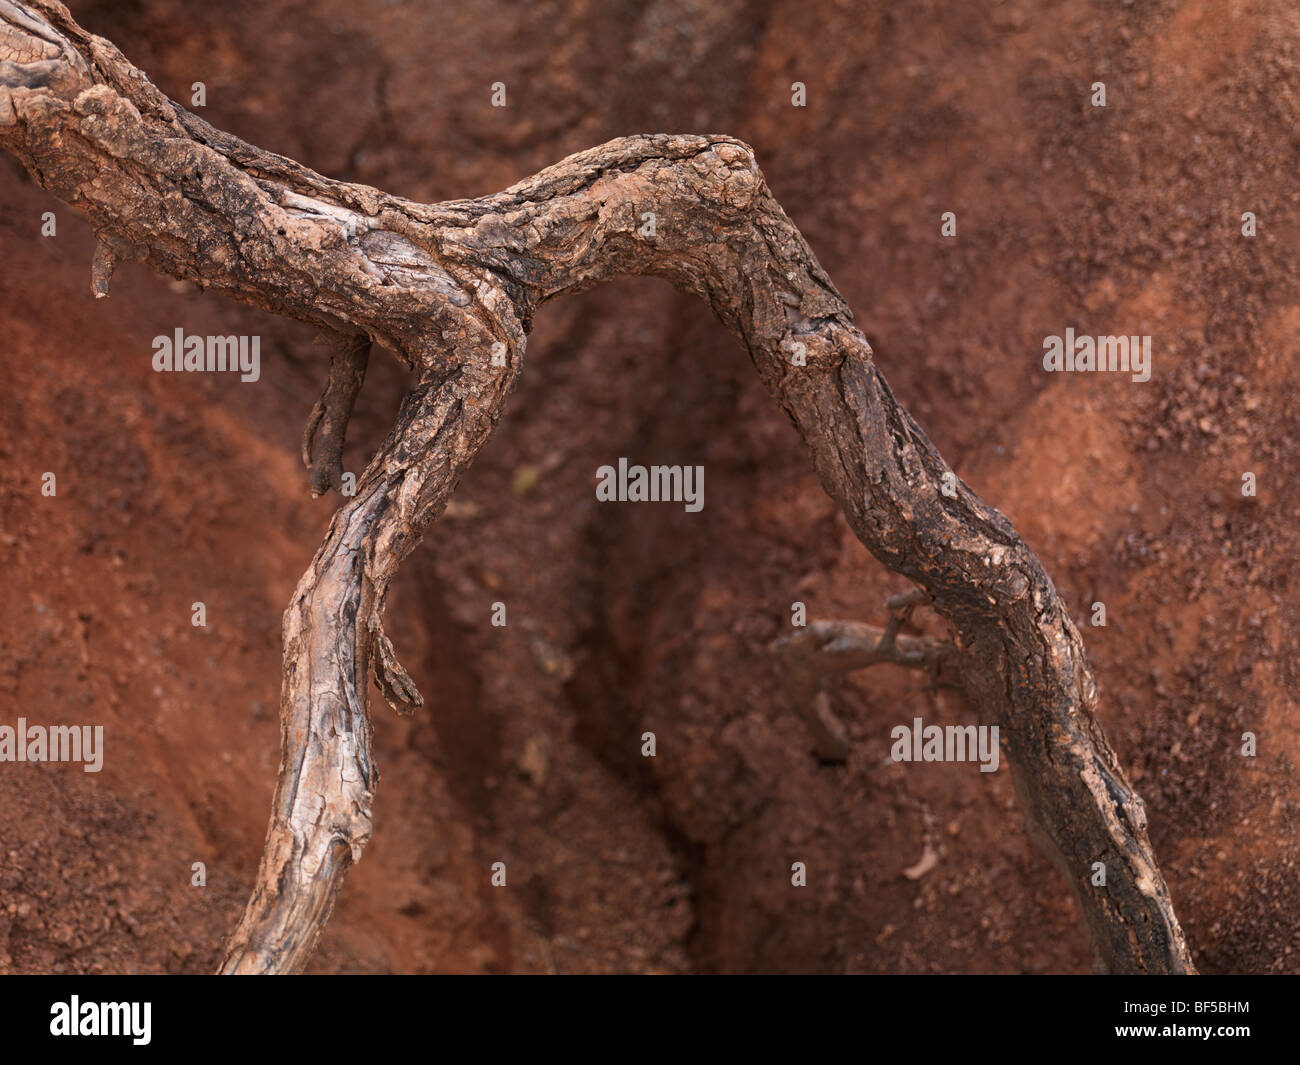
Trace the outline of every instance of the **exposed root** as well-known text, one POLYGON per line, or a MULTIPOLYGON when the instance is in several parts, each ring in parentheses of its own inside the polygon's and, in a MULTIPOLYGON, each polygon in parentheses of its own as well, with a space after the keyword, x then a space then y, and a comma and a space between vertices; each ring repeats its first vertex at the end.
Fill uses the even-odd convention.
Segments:
POLYGON ((926 672, 933 686, 960 687, 957 649, 952 643, 898 634, 916 605, 929 599, 921 589, 915 589, 886 601, 891 616, 885 628, 844 620, 815 621, 776 641, 775 648, 782 658, 788 695, 808 726, 815 740, 817 758, 825 763, 845 762, 850 749, 845 728, 835 717, 823 686, 825 677, 886 663, 926 672))
POLYGON ((347 429, 356 398, 363 386, 370 355, 370 339, 366 334, 329 331, 322 334, 332 348, 328 379, 325 388, 309 416, 302 439, 302 459, 309 472, 309 485, 314 498, 342 485, 342 459, 347 429))
MULTIPOLYGON (((1102 970, 1181 974, 1195 969, 1146 831, 1144 812, 1097 720, 1097 690, 1080 636, 1041 563, 1004 517, 961 483, 887 385, 847 305, 765 183, 751 148, 726 135, 638 135, 588 149, 489 197, 421 205, 367 187, 337 182, 227 135, 173 104, 113 47, 83 31, 60 3, 0 1, 0 147, 15 154, 38 184, 84 213, 97 232, 160 272, 339 333, 324 394, 309 419, 302 449, 315 495, 341 483, 343 440, 373 336, 421 374, 392 434, 341 511, 286 614, 281 767, 274 813, 257 885, 229 949, 223 972, 282 972, 301 966, 330 911, 343 872, 368 839, 373 787, 366 699, 370 670, 399 710, 419 703, 378 622, 388 581, 434 518, 494 426, 522 361, 524 326, 543 302, 618 276, 654 274, 704 299, 738 339, 807 445, 819 478, 862 542, 883 565, 919 585, 954 634, 956 652, 899 633, 914 597, 899 603, 886 629, 823 622, 793 640, 797 667, 812 676, 886 662, 924 669, 940 684, 953 664, 982 719, 999 725, 1028 825, 1075 892, 1102 970), (663 221, 652 241, 640 236, 634 220, 649 208, 663 221), (1107 863, 1106 888, 1091 887, 1091 866, 1107 863)), ((95 293, 106 293, 113 257, 107 247, 96 254, 95 293)), ((814 690, 802 703, 827 730, 826 750, 838 749, 814 690)))

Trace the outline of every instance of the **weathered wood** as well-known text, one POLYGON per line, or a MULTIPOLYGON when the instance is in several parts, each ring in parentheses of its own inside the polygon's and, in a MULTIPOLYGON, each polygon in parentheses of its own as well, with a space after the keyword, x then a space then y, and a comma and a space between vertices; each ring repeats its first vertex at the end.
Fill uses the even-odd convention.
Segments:
POLYGON ((309 417, 302 440, 302 460, 309 473, 309 482, 313 497, 319 497, 331 489, 341 487, 343 471, 342 460, 347 428, 356 398, 363 386, 371 351, 370 339, 364 333, 353 334, 330 331, 323 334, 332 350, 329 374, 325 388, 309 417))
MULTIPOLYGON (((1030 835, 1053 859, 1080 901, 1099 968, 1127 972, 1192 972, 1192 961, 1147 837, 1144 809, 1096 722, 1097 692, 1079 635, 1040 563, 1004 517, 959 483, 945 496, 943 459, 886 385, 850 311, 768 189, 747 145, 726 136, 635 136, 581 152, 493 196, 425 205, 328 178, 220 132, 165 97, 108 42, 85 33, 60 4, 0 0, 0 145, 15 154, 43 187, 88 217, 102 245, 94 274, 99 295, 115 259, 131 259, 273 312, 383 344, 418 371, 420 381, 350 502, 341 509, 285 616, 281 779, 257 885, 222 966, 225 972, 290 972, 305 963, 346 871, 368 838, 374 782, 366 695, 369 672, 394 707, 408 711, 421 701, 381 628, 384 594, 398 563, 415 546, 490 433, 518 371, 530 318, 546 300, 626 274, 653 274, 703 298, 738 339, 808 445, 818 475, 865 546, 886 566, 918 583, 951 627, 964 684, 985 722, 1001 726, 1030 835), (1107 863, 1107 887, 1093 889, 1088 878, 1095 861, 1107 863), (643 213, 655 214, 654 237, 643 235, 643 213), (500 367, 489 357, 495 345, 508 356, 500 367)), ((351 403, 345 373, 338 397, 351 403)))

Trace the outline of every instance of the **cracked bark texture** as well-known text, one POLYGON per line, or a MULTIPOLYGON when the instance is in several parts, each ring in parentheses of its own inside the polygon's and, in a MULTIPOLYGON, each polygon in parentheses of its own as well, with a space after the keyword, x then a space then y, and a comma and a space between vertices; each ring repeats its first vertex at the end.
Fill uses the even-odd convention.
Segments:
POLYGON ((954 496, 942 493, 946 463, 885 384, 851 312, 765 184, 749 147, 727 136, 651 135, 623 138, 572 156, 496 195, 429 205, 334 180, 219 131, 165 97, 107 41, 84 32, 61 4, 0 0, 0 141, 47 191, 86 215, 99 237, 92 291, 104 295, 114 262, 127 258, 273 312, 317 325, 337 340, 335 367, 303 444, 315 489, 333 483, 333 461, 364 366, 358 357, 365 337, 395 352, 419 378, 388 438, 362 476, 355 497, 340 509, 285 615, 281 765, 271 824, 253 895, 226 952, 222 972, 294 972, 307 961, 347 871, 369 838, 377 774, 371 760, 367 694, 371 675, 393 708, 406 713, 423 702, 381 627, 385 593, 397 567, 441 512, 459 479, 491 433, 518 373, 532 316, 545 301, 627 274, 656 275, 705 300, 740 343, 808 446, 821 482, 865 545, 885 566, 919 584, 951 627, 959 674, 984 723, 1000 725, 1029 834, 1054 862, 1079 899, 1098 969, 1116 972, 1193 972, 1191 957, 1147 837, 1145 812, 1095 719, 1098 695, 1079 635, 1042 566, 1005 518, 957 481, 954 496), (320 455, 311 452, 314 421, 327 419, 320 455), (1091 886, 1092 864, 1106 863, 1106 887, 1091 886), (654 212, 654 237, 641 236, 644 212, 654 212))

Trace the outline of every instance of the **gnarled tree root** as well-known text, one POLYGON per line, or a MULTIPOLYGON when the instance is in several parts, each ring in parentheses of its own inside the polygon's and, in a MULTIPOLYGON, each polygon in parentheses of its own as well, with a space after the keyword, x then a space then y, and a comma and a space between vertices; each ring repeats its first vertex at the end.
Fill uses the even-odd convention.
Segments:
MULTIPOLYGON (((916 582, 951 628, 961 677, 983 721, 1001 726, 1029 830, 1078 895, 1099 969, 1122 972, 1192 972, 1192 961, 1150 846, 1143 809, 1096 722, 1097 693, 1079 635, 1040 563, 1004 517, 956 481, 926 436, 892 395, 851 312, 767 187, 748 146, 727 136, 635 136, 581 152, 494 196, 428 205, 329 179, 217 130, 165 97, 107 41, 85 33, 59 3, 0 0, 0 146, 16 155, 39 184, 87 216, 102 246, 92 272, 95 295, 105 295, 112 264, 124 258, 343 336, 365 336, 396 353, 422 380, 319 552, 286 614, 281 772, 258 883, 222 966, 226 972, 285 972, 300 968, 329 913, 344 872, 368 838, 375 772, 370 758, 366 676, 371 670, 389 702, 406 711, 420 702, 380 626, 385 591, 396 565, 417 543, 495 424, 519 366, 528 322, 544 301, 626 273, 655 275, 705 299, 742 345, 807 444, 820 479, 864 545, 888 568, 916 582), (1107 864, 1106 887, 1092 888, 1089 873, 1097 860, 1107 864), (655 236, 644 236, 644 213, 655 213, 655 236)), ((332 481, 357 364, 345 356, 325 404, 336 412, 312 487, 332 481)))
MULTIPOLYGON (((422 700, 397 660, 380 622, 385 592, 395 568, 418 541, 418 534, 444 507, 461 472, 489 434, 494 420, 465 416, 466 378, 457 373, 419 385, 405 400, 393 432, 366 471, 355 498, 335 515, 327 535, 283 617, 284 674, 281 700, 282 758, 271 823, 253 896, 229 944, 220 970, 225 973, 294 972, 306 962, 331 911, 346 868, 359 857, 371 831, 371 801, 378 777, 371 759, 371 729, 365 697, 371 673, 393 707, 407 713, 422 700)), ((491 404, 499 410, 503 392, 491 404)))

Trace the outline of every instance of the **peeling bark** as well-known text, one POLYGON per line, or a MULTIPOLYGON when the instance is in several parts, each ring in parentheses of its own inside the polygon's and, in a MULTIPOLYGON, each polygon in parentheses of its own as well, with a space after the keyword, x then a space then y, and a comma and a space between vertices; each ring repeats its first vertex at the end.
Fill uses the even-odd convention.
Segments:
POLYGON ((0 141, 44 188, 88 217, 100 241, 93 272, 95 295, 105 295, 113 262, 126 258, 345 338, 305 445, 313 490, 334 483, 343 432, 361 378, 359 337, 389 348, 419 375, 391 434, 362 477, 355 498, 340 510, 285 616, 281 768, 271 825, 254 893, 228 948, 222 972, 286 972, 302 967, 331 909, 344 874, 368 839, 376 773, 371 760, 366 677, 403 713, 422 703, 381 627, 385 593, 398 564, 414 548, 493 429, 518 372, 531 317, 545 301, 628 273, 658 276, 704 299, 737 338, 807 444, 825 491, 840 504, 859 539, 885 566, 919 584, 952 630, 959 674, 983 721, 1001 726, 1030 835, 1055 862, 1079 899, 1099 969, 1122 972, 1193 972, 1192 961, 1146 834, 1145 811, 1096 722, 1097 690, 1078 634, 1043 567, 1005 518, 958 482, 951 498, 941 490, 947 464, 889 390, 849 309, 768 189, 748 146, 727 136, 635 136, 581 152, 493 196, 427 205, 328 178, 220 132, 165 97, 107 41, 85 33, 59 3, 0 0, 0 141), (1093 888, 1088 878, 1094 861, 1108 865, 1107 888, 1093 888), (640 235, 645 211, 655 213, 655 237, 640 235))

